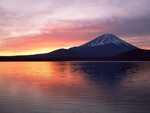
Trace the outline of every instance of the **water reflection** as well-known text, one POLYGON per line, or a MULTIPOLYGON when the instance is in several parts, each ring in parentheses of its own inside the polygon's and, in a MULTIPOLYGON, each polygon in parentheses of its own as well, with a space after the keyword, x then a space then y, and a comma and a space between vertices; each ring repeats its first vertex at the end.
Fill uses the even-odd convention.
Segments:
POLYGON ((100 111, 104 113, 114 113, 119 112, 126 113, 133 112, 131 113, 144 112, 149 112, 150 110, 149 106, 150 102, 150 96, 149 98, 150 91, 148 90, 150 85, 150 62, 1 62, 0 65, 0 112, 5 113, 31 113, 35 112, 38 113, 45 113, 49 112, 56 113, 88 113, 86 112, 96 113, 100 111))
POLYGON ((91 81, 93 81, 95 84, 96 82, 101 84, 102 83, 106 83, 110 85, 113 85, 121 82, 121 80, 125 78, 127 75, 132 74, 138 73, 138 72, 143 70, 144 69, 149 69, 150 65, 146 65, 149 63, 139 62, 141 63, 137 62, 104 62, 62 62, 64 63, 60 63, 57 65, 59 68, 59 70, 66 70, 70 71, 70 75, 75 75, 75 76, 79 75, 80 76, 85 77, 91 81), (68 66, 69 68, 66 67, 68 66), (74 74, 75 73, 77 74, 74 74))

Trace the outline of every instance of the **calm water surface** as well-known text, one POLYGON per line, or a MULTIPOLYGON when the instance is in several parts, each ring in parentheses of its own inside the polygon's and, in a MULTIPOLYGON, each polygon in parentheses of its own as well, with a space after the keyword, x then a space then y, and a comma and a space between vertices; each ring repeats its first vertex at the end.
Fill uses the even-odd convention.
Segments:
POLYGON ((1 62, 0 65, 0 113, 150 113, 150 62, 1 62))

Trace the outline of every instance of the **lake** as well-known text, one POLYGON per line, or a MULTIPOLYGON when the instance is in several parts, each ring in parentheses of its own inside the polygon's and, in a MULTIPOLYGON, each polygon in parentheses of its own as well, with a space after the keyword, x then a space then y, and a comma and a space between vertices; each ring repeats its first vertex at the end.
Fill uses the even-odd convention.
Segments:
POLYGON ((66 61, 68 62, 0 62, 0 113, 150 113, 150 62, 76 62, 72 62, 66 61))

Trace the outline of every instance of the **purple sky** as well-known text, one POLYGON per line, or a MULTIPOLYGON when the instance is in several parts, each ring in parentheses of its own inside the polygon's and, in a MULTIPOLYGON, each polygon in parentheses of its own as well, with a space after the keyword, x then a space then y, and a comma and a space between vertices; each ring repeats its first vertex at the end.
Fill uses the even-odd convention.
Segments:
POLYGON ((72 46, 78 46, 99 36, 106 33, 113 34, 126 41, 134 45, 144 49, 150 49, 150 0, 81 0, 21 0, 0 0, 0 47, 0 55, 8 55, 31 54, 49 52, 56 49, 63 48, 68 48, 72 46))

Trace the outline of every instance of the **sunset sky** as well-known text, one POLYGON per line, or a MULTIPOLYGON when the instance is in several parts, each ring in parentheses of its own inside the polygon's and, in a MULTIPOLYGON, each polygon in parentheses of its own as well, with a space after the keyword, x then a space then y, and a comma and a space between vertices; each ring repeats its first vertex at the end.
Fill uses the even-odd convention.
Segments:
POLYGON ((135 46, 139 47, 143 49, 150 49, 150 0, 0 0, 0 56, 7 55, 26 55, 31 54, 44 53, 52 51, 61 48, 68 48, 74 46, 78 46, 83 44, 101 35, 106 34, 113 34, 122 39, 135 46))

